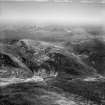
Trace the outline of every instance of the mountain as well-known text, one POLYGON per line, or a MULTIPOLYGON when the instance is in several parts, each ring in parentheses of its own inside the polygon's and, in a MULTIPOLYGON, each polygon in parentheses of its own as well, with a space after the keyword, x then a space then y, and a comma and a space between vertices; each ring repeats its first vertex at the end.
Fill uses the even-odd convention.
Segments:
POLYGON ((80 59, 78 55, 77 55, 72 52, 70 52, 63 47, 62 45, 55 43, 50 43, 42 41, 37 41, 26 39, 22 39, 24 40, 19 40, 16 44, 18 50, 19 48, 19 52, 18 52, 21 57, 23 61, 23 63, 24 63, 33 71, 38 71, 39 68, 43 68, 49 70, 47 71, 54 70, 54 72, 58 72, 59 75, 59 72, 67 72, 74 75, 80 75, 85 74, 83 75, 87 74, 86 75, 94 74, 95 72, 94 68, 87 66, 89 65, 84 64, 84 62, 80 59), (29 59, 30 58, 32 59, 29 59))
POLYGON ((105 74, 104 67, 104 59, 105 43, 104 41, 100 39, 94 38, 95 39, 84 40, 73 43, 68 41, 66 42, 49 42, 38 40, 30 39, 6 40, 5 43, 1 42, 0 45, 0 93, 1 91, 0 97, 0 101, 1 105, 82 105, 80 104, 87 105, 104 105, 105 103, 105 83, 104 72, 105 74))

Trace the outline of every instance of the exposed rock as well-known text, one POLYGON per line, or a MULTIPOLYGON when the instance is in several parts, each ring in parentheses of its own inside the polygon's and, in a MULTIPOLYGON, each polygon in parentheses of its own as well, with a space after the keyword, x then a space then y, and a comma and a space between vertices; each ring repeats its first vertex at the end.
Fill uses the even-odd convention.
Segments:
POLYGON ((17 48, 22 59, 22 62, 26 64, 32 71, 33 72, 38 72, 38 70, 43 70, 43 69, 48 73, 50 74, 51 72, 49 71, 53 71, 53 73, 59 72, 57 73, 59 74, 63 72, 69 73, 71 75, 81 75, 94 74, 95 72, 96 71, 92 68, 84 64, 82 60, 79 57, 79 56, 72 53, 67 50, 66 51, 64 47, 49 43, 41 41, 36 41, 28 39, 23 39, 16 43, 17 48))

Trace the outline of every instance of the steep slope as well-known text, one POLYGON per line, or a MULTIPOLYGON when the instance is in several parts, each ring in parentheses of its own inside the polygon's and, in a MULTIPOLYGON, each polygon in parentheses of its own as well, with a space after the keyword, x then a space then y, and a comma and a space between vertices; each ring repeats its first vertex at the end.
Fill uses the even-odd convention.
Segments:
POLYGON ((99 74, 104 75, 105 75, 105 69, 104 71, 105 65, 105 41, 103 39, 95 38, 90 40, 84 41, 83 41, 79 43, 76 44, 75 47, 74 51, 80 55, 83 60, 84 58, 84 62, 90 66, 91 66, 96 69, 99 74))
POLYGON ((19 77, 17 78, 21 77, 25 78, 23 77, 30 77, 32 74, 25 64, 23 63, 18 59, 18 55, 17 54, 13 52, 14 51, 10 49, 10 48, 14 49, 12 47, 14 46, 4 45, 2 44, 0 47, 1 51, 0 52, 0 78, 6 78, 19 77))
POLYGON ((22 62, 26 64, 31 70, 31 71, 35 73, 40 71, 41 72, 45 72, 49 74, 60 74, 64 73, 76 76, 89 75, 95 75, 96 73, 95 69, 91 67, 90 67, 83 62, 79 57, 79 56, 74 54, 74 53, 69 51, 62 46, 59 45, 59 44, 43 42, 44 41, 36 41, 28 39, 25 39, 18 41, 16 44, 18 51, 18 53, 20 57, 22 62))

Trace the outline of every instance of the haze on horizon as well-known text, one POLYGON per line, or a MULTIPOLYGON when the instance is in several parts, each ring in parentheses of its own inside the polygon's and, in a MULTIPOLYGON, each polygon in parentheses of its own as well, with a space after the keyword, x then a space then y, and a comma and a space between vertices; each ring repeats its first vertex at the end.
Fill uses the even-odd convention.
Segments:
POLYGON ((26 22, 32 23, 47 24, 51 23, 62 24, 103 24, 105 22, 104 17, 105 19, 105 7, 100 5, 90 4, 91 5, 76 3, 78 2, 72 3, 66 3, 48 2, 7 2, 5 1, 0 3, 1 12, 0 17, 0 23, 17 23, 21 22, 28 23, 26 22))

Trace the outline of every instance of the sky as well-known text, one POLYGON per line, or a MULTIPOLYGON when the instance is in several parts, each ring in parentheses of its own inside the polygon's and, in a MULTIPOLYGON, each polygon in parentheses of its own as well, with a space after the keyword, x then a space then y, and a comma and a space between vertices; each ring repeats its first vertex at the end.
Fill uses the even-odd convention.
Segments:
MULTIPOLYGON (((0 23, 20 23, 24 22, 28 23, 46 24, 66 24, 104 24, 105 20, 105 3, 100 3, 99 0, 96 0, 96 2, 86 2, 86 0, 73 0, 68 2, 67 0, 61 2, 57 0, 56 1, 50 0, 49 1, 45 0, 27 1, 29 0, 23 1, 7 1, 5 0, 0 2, 0 23)), ((93 0, 89 0, 91 1, 93 0)))

